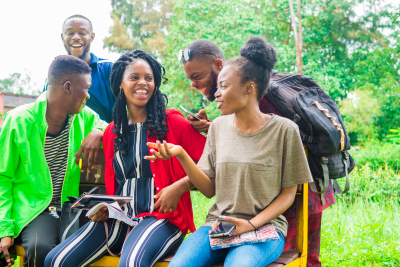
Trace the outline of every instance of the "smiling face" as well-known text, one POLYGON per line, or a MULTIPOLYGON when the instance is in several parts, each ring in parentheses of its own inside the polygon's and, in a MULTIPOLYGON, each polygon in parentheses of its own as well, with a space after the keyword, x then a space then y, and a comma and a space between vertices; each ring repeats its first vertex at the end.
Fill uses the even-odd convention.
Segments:
POLYGON ((214 95, 217 89, 217 79, 220 69, 217 68, 214 63, 210 63, 206 61, 200 61, 195 59, 185 62, 183 65, 186 77, 191 80, 191 86, 199 90, 200 93, 206 97, 209 101, 213 101, 215 99, 214 95))
POLYGON ((133 105, 137 107, 145 107, 152 96, 155 88, 154 77, 153 72, 149 64, 144 60, 139 59, 132 63, 127 66, 125 70, 122 78, 121 87, 123 88, 124 94, 126 98, 126 102, 128 106, 133 105))
POLYGON ((84 75, 79 75, 75 76, 73 80, 65 83, 64 86, 66 86, 66 83, 70 83, 70 91, 71 93, 69 98, 70 100, 68 105, 69 109, 69 114, 76 114, 80 113, 85 106, 86 105, 86 101, 90 98, 90 96, 88 92, 91 85, 91 74, 88 74, 84 75))
POLYGON ((249 96, 246 92, 247 84, 241 85, 241 76, 238 75, 236 70, 234 66, 228 65, 221 71, 218 77, 218 89, 215 95, 217 104, 217 108, 220 109, 221 115, 227 115, 235 113, 246 106, 248 103, 249 96))
POLYGON ((84 60, 86 55, 87 56, 90 51, 90 47, 91 43, 95 35, 96 34, 92 33, 92 28, 90 22, 85 19, 81 18, 74 17, 74 18, 69 19, 64 23, 61 36, 65 48, 68 54, 77 57, 84 60))

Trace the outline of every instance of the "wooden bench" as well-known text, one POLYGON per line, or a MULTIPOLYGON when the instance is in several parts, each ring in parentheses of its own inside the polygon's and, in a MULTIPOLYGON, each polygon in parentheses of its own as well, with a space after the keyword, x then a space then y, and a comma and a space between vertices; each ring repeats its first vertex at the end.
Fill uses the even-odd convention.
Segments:
MULTIPOLYGON (((271 267, 279 267, 286 266, 291 267, 298 266, 305 267, 307 263, 308 228, 308 184, 303 184, 301 192, 296 193, 296 230, 297 234, 296 239, 297 247, 297 251, 289 252, 283 252, 281 256, 273 263, 266 266, 271 267)), ((87 191, 88 188, 95 186, 101 187, 104 191, 104 170, 105 162, 103 153, 99 153, 98 163, 97 164, 90 173, 85 172, 81 173, 80 185, 82 190, 87 191)), ((120 257, 105 256, 89 266, 100 267, 117 267, 119 262, 120 257)), ((25 252, 22 246, 16 245, 9 250, 11 254, 20 256, 20 267, 23 267, 23 263, 24 261, 23 256, 25 252)), ((165 257, 155 264, 154 267, 166 267, 174 256, 172 254, 165 257)), ((223 262, 211 266, 216 267, 223 267, 223 262)))

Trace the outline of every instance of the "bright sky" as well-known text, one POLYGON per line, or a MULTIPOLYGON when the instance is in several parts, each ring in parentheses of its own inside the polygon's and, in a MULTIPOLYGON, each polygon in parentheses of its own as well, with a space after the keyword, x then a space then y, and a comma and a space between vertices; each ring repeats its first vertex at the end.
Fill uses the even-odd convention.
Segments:
POLYGON ((108 32, 113 23, 110 14, 112 10, 110 0, 24 0, 14 0, 4 1, 2 0, 0 6, 0 31, 1 35, 0 50, 0 79, 7 77, 11 74, 16 72, 23 73, 30 72, 32 80, 38 86, 42 86, 47 76, 48 68, 55 56, 66 54, 65 50, 60 37, 62 24, 67 17, 76 14, 80 14, 89 18, 92 22, 96 36, 91 46, 91 52, 102 58, 113 60, 117 59, 120 54, 110 53, 107 49, 103 49, 103 39, 110 34, 108 32))

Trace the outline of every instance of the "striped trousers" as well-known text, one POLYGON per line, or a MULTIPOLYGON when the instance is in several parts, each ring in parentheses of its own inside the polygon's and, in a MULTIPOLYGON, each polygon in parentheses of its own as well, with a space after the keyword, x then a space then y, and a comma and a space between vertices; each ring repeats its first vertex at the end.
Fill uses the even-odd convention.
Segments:
MULTIPOLYGON (((119 267, 123 267, 127 266, 132 267, 152 266, 162 257, 177 250, 182 242, 185 236, 177 227, 165 219, 158 220, 154 217, 146 217, 127 235, 128 225, 114 219, 110 219, 106 222, 108 226, 108 245, 109 249, 112 253, 117 255, 121 252, 119 267)), ((108 253, 106 245, 106 237, 105 226, 103 222, 89 222, 66 240, 53 249, 47 256, 45 260, 45 267, 73 267, 88 266, 108 253)))

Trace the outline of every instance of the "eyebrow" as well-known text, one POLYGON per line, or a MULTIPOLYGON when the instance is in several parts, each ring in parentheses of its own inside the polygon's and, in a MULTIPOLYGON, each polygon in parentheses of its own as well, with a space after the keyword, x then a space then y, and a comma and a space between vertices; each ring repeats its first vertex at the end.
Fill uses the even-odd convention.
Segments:
MULTIPOLYGON (((89 31, 87 28, 79 28, 79 30, 84 30, 89 31)), ((67 28, 66 31, 70 30, 74 30, 74 28, 67 28)))
MULTIPOLYGON (((130 75, 134 74, 139 75, 139 73, 131 73, 128 75, 130 75)), ((151 73, 146 73, 146 75, 154 75, 151 73)))
POLYGON ((193 78, 194 75, 199 74, 199 72, 195 72, 190 75, 190 79, 193 78))
POLYGON ((226 79, 224 80, 218 81, 218 83, 221 83, 227 81, 226 79))

